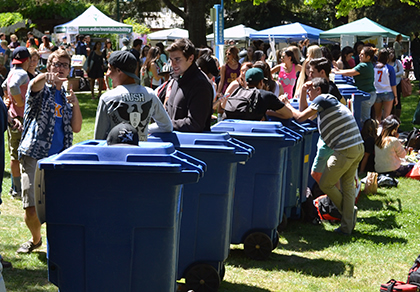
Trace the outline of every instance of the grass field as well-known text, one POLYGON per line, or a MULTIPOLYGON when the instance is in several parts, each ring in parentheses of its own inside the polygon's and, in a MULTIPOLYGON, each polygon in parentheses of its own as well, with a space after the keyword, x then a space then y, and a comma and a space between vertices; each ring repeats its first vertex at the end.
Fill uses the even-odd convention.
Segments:
MULTIPOLYGON (((266 291, 379 291, 379 285, 391 279, 406 280, 408 270, 420 251, 420 231, 419 224, 420 220, 419 199, 420 182, 415 180, 401 179, 398 188, 388 189, 380 189, 376 195, 362 195, 359 201, 358 221, 355 232, 350 236, 343 236, 333 233, 335 226, 328 223, 316 226, 298 221, 289 222, 287 229, 281 233, 279 246, 267 261, 253 261, 244 256, 242 245, 232 245, 230 255, 226 262, 226 274, 219 291, 261 292, 266 291)), ((0 207, 0 252, 5 259, 12 262, 14 268, 2 271, 8 290, 12 292, 37 291, 57 291, 57 287, 47 281, 46 244, 39 250, 29 255, 16 255, 15 252, 19 245, 31 237, 25 225, 20 201, 12 200, 7 194, 10 187, 10 168, 6 151, 5 178, 3 182, 3 203, 0 207)), ((92 138, 97 101, 92 101, 89 94, 79 94, 84 122, 82 132, 75 135, 75 143, 92 138)), ((416 93, 404 99, 401 130, 409 131, 412 127, 411 121, 420 96, 416 93)), ((44 223, 42 230, 43 237, 46 238, 44 223)))

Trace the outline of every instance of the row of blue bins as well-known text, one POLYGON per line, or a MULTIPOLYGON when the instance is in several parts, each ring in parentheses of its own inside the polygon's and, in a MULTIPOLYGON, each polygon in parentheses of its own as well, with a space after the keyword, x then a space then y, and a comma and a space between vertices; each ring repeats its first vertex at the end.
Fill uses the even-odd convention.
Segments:
POLYGON ((342 96, 347 100, 351 100, 352 102, 353 114, 357 124, 360 130, 362 129, 363 125, 362 117, 361 116, 362 102, 370 99, 370 94, 361 90, 354 86, 354 82, 353 78, 340 75, 335 75, 335 78, 334 82, 339 90, 342 96))
POLYGON ((196 291, 217 291, 225 271, 224 262, 228 256, 231 244, 244 243, 244 252, 252 259, 263 260, 268 258, 279 241, 278 227, 287 218, 299 218, 308 183, 309 168, 313 159, 313 144, 316 148, 315 128, 312 122, 301 124, 291 121, 288 127, 279 122, 259 122, 227 120, 213 126, 210 133, 156 133, 149 136, 148 142, 140 142, 138 146, 108 146, 105 141, 93 140, 82 142, 56 155, 39 161, 36 188, 36 206, 40 222, 47 222, 48 258, 49 280, 64 291, 176 291, 176 280, 184 278, 187 288, 196 291))

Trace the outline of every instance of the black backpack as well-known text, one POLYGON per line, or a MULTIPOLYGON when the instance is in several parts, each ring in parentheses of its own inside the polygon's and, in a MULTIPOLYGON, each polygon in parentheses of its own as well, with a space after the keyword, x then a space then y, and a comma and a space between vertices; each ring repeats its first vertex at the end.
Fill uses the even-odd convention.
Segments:
POLYGON ((409 271, 407 283, 410 284, 418 286, 420 289, 420 255, 419 255, 412 266, 409 271))
POLYGON ((225 118, 230 119, 253 120, 261 120, 264 114, 258 113, 256 111, 257 105, 261 98, 261 93, 257 88, 247 89, 242 87, 238 87, 231 95, 227 100, 225 107, 225 118))

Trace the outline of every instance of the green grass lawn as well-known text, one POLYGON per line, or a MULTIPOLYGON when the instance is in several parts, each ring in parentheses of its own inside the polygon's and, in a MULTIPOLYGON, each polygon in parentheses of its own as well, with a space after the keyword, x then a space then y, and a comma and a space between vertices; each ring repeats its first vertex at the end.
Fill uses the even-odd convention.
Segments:
MULTIPOLYGON (((398 188, 388 189, 380 189, 376 195, 362 195, 359 201, 358 221, 355 232, 350 236, 343 236, 333 233, 335 226, 328 223, 317 226, 297 221, 290 222, 286 230, 281 233, 279 246, 267 261, 253 261, 244 256, 242 245, 232 245, 230 255, 226 263, 226 274, 219 291, 261 292, 266 291, 379 291, 379 285, 391 279, 406 280, 408 270, 420 252, 419 240, 420 236, 420 211, 418 198, 420 187, 420 181, 401 178, 398 188)), ((46 244, 39 250, 29 255, 16 255, 15 252, 19 245, 31 237, 25 225, 20 201, 12 200, 7 194, 10 187, 10 168, 7 151, 5 177, 3 184, 3 203, 0 207, 0 252, 6 260, 10 260, 15 268, 4 270, 3 274, 8 291, 57 291, 57 287, 47 281, 46 244)), ((74 143, 93 138, 94 121, 97 101, 92 101, 89 94, 78 94, 84 119, 82 132, 75 135, 74 143)), ((403 99, 402 130, 408 131, 414 126, 410 123, 419 98, 417 93, 403 99)), ((42 229, 43 238, 46 238, 45 223, 42 229)))

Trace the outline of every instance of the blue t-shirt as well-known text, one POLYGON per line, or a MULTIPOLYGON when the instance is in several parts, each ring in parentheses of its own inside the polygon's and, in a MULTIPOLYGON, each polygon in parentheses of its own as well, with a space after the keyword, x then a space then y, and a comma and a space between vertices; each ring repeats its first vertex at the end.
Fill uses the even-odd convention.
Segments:
POLYGON ((62 151, 64 147, 64 136, 63 113, 63 101, 60 90, 56 90, 55 93, 55 121, 54 132, 52 140, 52 144, 48 154, 50 156, 54 154, 56 154, 62 151))

